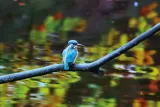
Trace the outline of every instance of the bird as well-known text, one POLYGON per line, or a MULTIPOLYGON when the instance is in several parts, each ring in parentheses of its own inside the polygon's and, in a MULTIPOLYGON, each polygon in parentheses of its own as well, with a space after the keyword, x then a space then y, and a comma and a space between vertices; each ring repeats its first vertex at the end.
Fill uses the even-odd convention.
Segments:
POLYGON ((81 47, 85 45, 80 44, 75 40, 69 40, 68 42, 68 46, 63 50, 62 54, 63 60, 62 61, 64 65, 64 70, 69 70, 70 68, 71 67, 72 67, 78 55, 78 51, 77 47, 81 46, 81 47))

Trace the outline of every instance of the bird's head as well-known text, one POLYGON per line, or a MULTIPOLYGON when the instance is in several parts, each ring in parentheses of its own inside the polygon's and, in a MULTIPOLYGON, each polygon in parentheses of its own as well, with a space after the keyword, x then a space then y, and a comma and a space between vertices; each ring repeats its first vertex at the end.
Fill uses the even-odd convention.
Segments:
POLYGON ((79 46, 84 47, 84 45, 80 44, 75 40, 69 40, 68 42, 68 46, 71 45, 73 45, 75 47, 79 46))

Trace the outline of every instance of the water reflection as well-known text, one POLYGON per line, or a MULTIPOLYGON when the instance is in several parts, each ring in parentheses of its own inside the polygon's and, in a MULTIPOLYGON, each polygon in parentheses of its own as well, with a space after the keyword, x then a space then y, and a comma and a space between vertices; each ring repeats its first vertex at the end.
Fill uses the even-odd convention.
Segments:
MULTIPOLYGON (((102 76, 88 72, 60 72, 13 82, 10 83, 0 84, 0 107, 160 107, 160 79, 159 66, 160 62, 159 60, 160 52, 158 43, 160 38, 158 32, 156 35, 145 41, 113 60, 107 63, 100 69, 106 73, 102 76)), ((80 50, 80 56, 76 63, 87 63, 98 59, 111 52, 130 41, 132 39, 144 32, 160 21, 157 10, 158 5, 157 1, 140 8, 140 15, 136 17, 122 17, 124 18, 117 17, 115 21, 111 21, 111 25, 108 24, 109 27, 101 26, 92 27, 92 24, 88 25, 93 19, 96 21, 98 25, 102 25, 106 24, 107 19, 103 18, 102 22, 97 21, 100 16, 96 13, 94 18, 90 12, 89 18, 76 16, 77 17, 66 17, 63 12, 59 11, 51 15, 47 16, 42 24, 33 24, 27 37, 28 40, 24 39, 18 39, 13 43, 0 43, 0 75, 18 72, 23 72, 23 71, 37 68, 56 63, 62 63, 61 53, 65 46, 66 41, 71 38, 82 40, 83 39, 87 47, 83 50, 80 50), (100 33, 102 27, 104 27, 105 31, 100 33), (87 31, 92 33, 86 36, 87 31)), ((110 14, 107 12, 100 12, 104 14, 110 14)), ((121 3, 119 0, 116 6, 117 6, 121 3)), ((115 6, 116 1, 112 2, 115 6)), ((116 8, 116 10, 120 8, 116 8)))
POLYGON ((25 106, 28 107, 28 106, 39 107, 47 106, 51 107, 55 107, 63 105, 63 102, 67 91, 70 87, 70 83, 74 83, 80 80, 80 78, 77 74, 76 72, 67 73, 63 72, 65 73, 59 73, 52 75, 47 75, 42 78, 43 77, 37 77, 30 79, 26 79, 21 81, 17 81, 12 83, 2 84, 0 86, 1 87, 0 89, 1 103, 0 103, 2 107, 9 107, 14 105, 17 107, 25 106))
MULTIPOLYGON (((78 74, 77 72, 63 72, 61 73, 50 74, 42 77, 37 77, 20 81, 13 82, 0 85, 0 96, 1 100, 0 103, 2 107, 13 107, 11 106, 20 107, 22 106, 27 107, 82 107, 86 107, 90 106, 99 107, 106 107, 106 105, 110 107, 139 107, 143 106, 143 107, 147 106, 159 107, 160 101, 159 102, 160 96, 160 80, 153 80, 145 78, 134 78, 127 76, 128 74, 123 74, 117 73, 117 75, 109 74, 105 76, 98 76, 94 74, 82 72, 78 74)), ((112 72, 111 70, 107 72, 112 72)))
MULTIPOLYGON (((100 76, 96 74, 88 72, 62 72, 54 73, 42 76, 4 84, 0 84, 0 106, 5 107, 91 107, 143 107, 160 107, 160 81, 159 66, 157 62, 155 62, 155 57, 152 57, 154 53, 157 59, 159 53, 156 53, 157 50, 148 50, 141 48, 135 48, 108 63, 102 66, 101 70, 105 71, 104 76, 100 76)), ((61 63, 61 56, 59 53, 59 51, 54 53, 51 42, 47 42, 45 45, 37 46, 35 45, 32 52, 32 58, 28 57, 28 53, 31 48, 22 49, 30 45, 23 41, 18 41, 18 43, 14 46, 18 51, 13 50, 5 44, 0 44, 4 47, 1 53, 1 65, 0 69, 2 75, 9 73, 20 72, 31 69, 42 67, 50 64, 61 63)), ((80 50, 80 56, 76 63, 86 63, 91 62, 103 56, 117 48, 119 46, 113 47, 107 47, 103 45, 97 45, 99 46, 86 47, 87 50, 80 50)))

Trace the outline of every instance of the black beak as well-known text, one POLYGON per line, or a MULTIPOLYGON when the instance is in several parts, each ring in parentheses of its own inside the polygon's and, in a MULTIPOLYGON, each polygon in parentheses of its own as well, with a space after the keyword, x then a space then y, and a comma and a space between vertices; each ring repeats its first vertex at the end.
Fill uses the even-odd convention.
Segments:
POLYGON ((85 47, 85 46, 81 44, 77 44, 77 46, 84 47, 85 47))

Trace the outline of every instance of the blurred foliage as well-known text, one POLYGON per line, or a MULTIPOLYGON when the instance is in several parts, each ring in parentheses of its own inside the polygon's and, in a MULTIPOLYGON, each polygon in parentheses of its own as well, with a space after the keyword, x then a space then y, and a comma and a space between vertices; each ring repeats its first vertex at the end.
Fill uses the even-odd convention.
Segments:
MULTIPOLYGON (((38 77, 31 78, 10 83, 2 84, 0 86, 0 107, 27 107, 31 106, 36 107, 88 107, 90 106, 95 107, 115 107, 118 105, 124 107, 127 105, 135 107, 144 106, 151 106, 155 103, 159 106, 160 89, 159 84, 160 77, 159 68, 160 68, 159 63, 159 48, 153 48, 158 46, 154 44, 154 37, 159 40, 159 34, 157 33, 152 39, 147 40, 125 53, 101 68, 105 71, 104 77, 100 77, 94 74, 83 72, 86 74, 75 72, 62 72, 54 73, 38 77), (78 95, 78 100, 76 99, 78 95)), ((68 40, 67 32, 76 32, 81 33, 85 32, 88 26, 88 19, 76 16, 66 16, 63 11, 66 9, 72 8, 72 2, 65 2, 65 0, 43 0, 29 0, 25 2, 24 1, 14 0, 21 7, 26 7, 28 14, 32 14, 30 18, 31 22, 29 32, 29 40, 22 39, 18 39, 12 44, 4 43, 0 43, 0 75, 24 71, 46 66, 52 64, 61 63, 61 52, 64 47, 64 43, 68 40), (40 14, 41 10, 45 10, 43 19, 41 19, 38 14, 40 14), (55 43, 60 42, 61 47, 55 43), (47 12, 53 13, 48 15, 47 12), (34 20, 40 18, 38 21, 34 20)), ((80 55, 76 63, 86 63, 94 61, 111 52, 130 41, 132 39, 149 29, 155 24, 160 22, 158 13, 156 9, 159 7, 157 1, 141 7, 139 13, 139 17, 130 17, 125 21, 127 24, 127 30, 123 31, 115 25, 111 26, 109 30, 102 34, 101 39, 98 44, 88 46, 84 49, 79 50, 80 55), (131 34, 128 30, 135 30, 131 34)), ((11 2, 0 1, 0 9, 1 8, 6 9, 6 13, 12 10, 13 14, 18 14, 18 11, 7 8, 11 2)))

